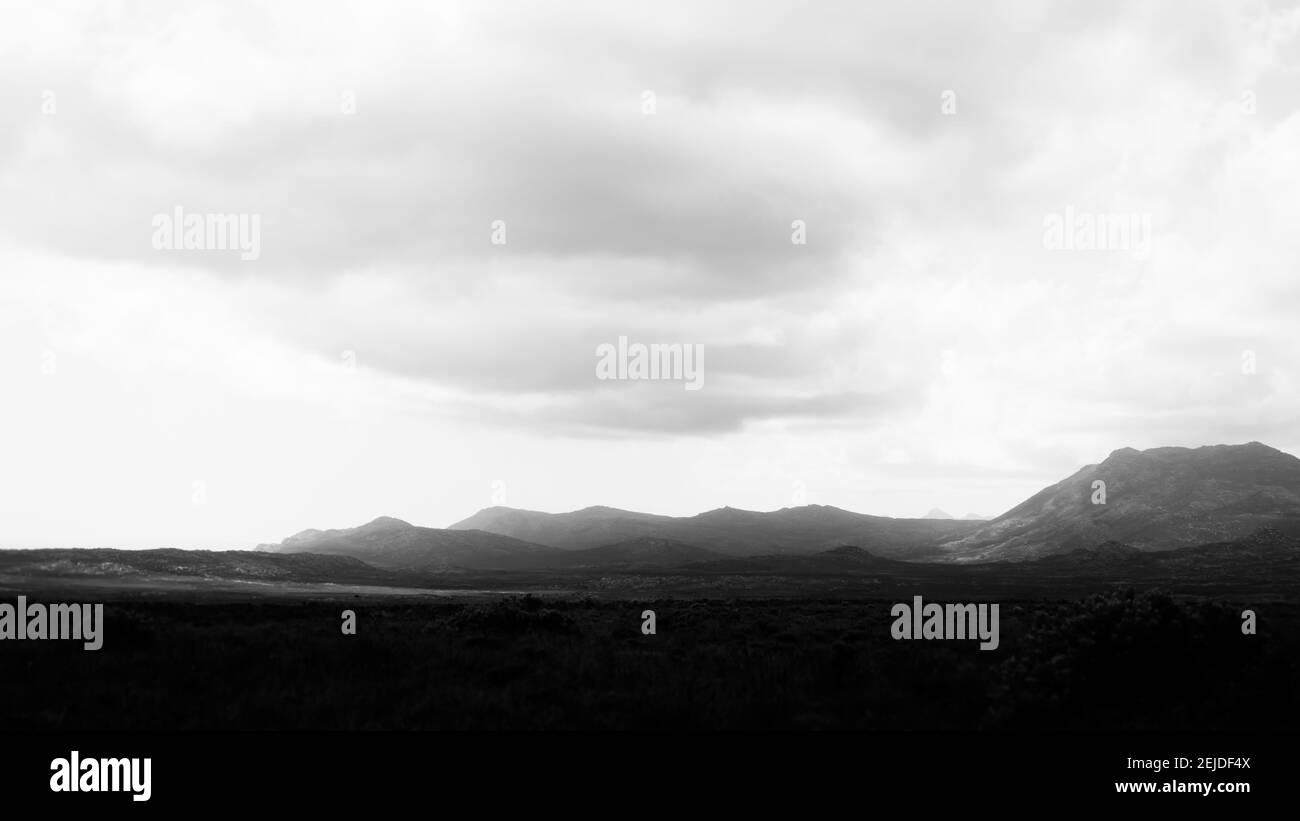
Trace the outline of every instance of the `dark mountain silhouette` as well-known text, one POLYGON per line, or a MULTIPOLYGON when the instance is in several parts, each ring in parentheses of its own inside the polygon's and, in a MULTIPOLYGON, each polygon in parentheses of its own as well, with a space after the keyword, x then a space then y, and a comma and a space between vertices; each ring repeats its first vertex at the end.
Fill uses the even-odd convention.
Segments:
MULTIPOLYGON (((303 531, 264 551, 351 556, 380 568, 423 571, 470 570, 549 570, 666 568, 715 564, 727 557, 774 561, 773 556, 816 557, 806 568, 843 561, 825 551, 851 544, 875 560, 985 562, 1020 561, 1082 550, 1069 561, 1098 568, 1146 552, 1237 541, 1267 526, 1300 536, 1300 459, 1258 443, 1248 445, 1116 450, 1099 465, 1089 465, 992 520, 902 519, 865 515, 828 506, 811 505, 764 512, 725 507, 686 517, 656 515, 599 506, 557 515, 502 507, 487 508, 447 529, 424 528, 385 516, 355 529, 303 531)), ((1233 555, 1247 562, 1254 555, 1240 550, 1233 555)))
POLYGON ((807 555, 793 555, 773 554, 730 558, 692 564, 678 569, 685 572, 703 574, 752 575, 850 575, 875 574, 885 571, 916 570, 916 564, 877 556, 856 546, 845 545, 807 555))
MULTIPOLYGON (((1145 583, 1168 584, 1184 590, 1282 590, 1300 584, 1300 536, 1264 527, 1242 538, 1164 551, 1146 551, 1115 541, 1027 560, 966 563, 909 562, 877 556, 856 546, 842 546, 810 554, 772 554, 727 558, 691 545, 649 538, 579 551, 544 550, 472 564, 496 565, 482 570, 498 580, 503 569, 523 572, 517 579, 557 578, 549 574, 649 573, 651 579, 706 579, 718 577, 760 577, 811 580, 821 577, 851 577, 854 591, 865 589, 860 585, 973 585, 985 591, 998 584, 1013 590, 1048 589, 1059 591, 1075 586, 1145 583)), ((409 565, 379 568, 348 556, 294 552, 80 549, 0 550, 0 587, 67 583, 166 589, 172 586, 210 585, 217 590, 226 582, 254 583, 269 591, 300 582, 413 588, 461 586, 476 573, 462 565, 446 566, 438 555, 414 568, 409 565)))
POLYGON ((561 549, 571 550, 594 548, 642 537, 654 537, 676 520, 671 517, 640 513, 602 506, 594 506, 571 512, 552 514, 497 506, 481 510, 469 518, 450 526, 450 530, 474 529, 561 549))
POLYGON ((597 507, 566 513, 554 514, 498 507, 489 508, 451 526, 451 530, 477 529, 566 550, 577 550, 648 537, 671 540, 729 556, 749 556, 765 554, 809 554, 850 543, 883 555, 918 557, 938 544, 972 533, 980 523, 932 519, 899 519, 855 513, 830 506, 810 505, 763 512, 724 507, 689 517, 670 517, 597 507))
POLYGON ((547 568, 562 569, 592 568, 597 569, 642 569, 671 567, 722 558, 721 554, 706 549, 669 539, 650 537, 639 537, 630 540, 595 548, 565 552, 557 556, 549 556, 543 565, 547 568))
POLYGON ((1015 569, 1031 572, 1053 571, 1086 572, 1120 578, 1202 579, 1210 583, 1238 579, 1244 575, 1258 579, 1271 579, 1278 584, 1293 584, 1300 579, 1300 537, 1268 526, 1239 539, 1160 551, 1146 551, 1117 542, 1108 542, 1092 548, 1081 548, 1012 565, 1015 569))
POLYGON ((1066 589, 1075 584, 1153 583, 1173 585, 1180 588, 1280 589, 1300 584, 1300 538, 1272 528, 1262 528, 1240 539, 1161 551, 1146 551, 1114 541, 1030 560, 955 564, 909 562, 879 557, 855 547, 846 546, 810 555, 770 555, 728 558, 676 567, 672 572, 692 576, 783 576, 870 577, 874 583, 959 585, 972 584, 983 590, 990 585, 1026 585, 1025 589, 1066 589))
POLYGON ((966 536, 946 542, 941 548, 948 557, 962 562, 1033 558, 1116 541, 1145 552, 1239 539, 1267 525, 1285 532, 1300 531, 1300 459, 1257 442, 1241 445, 1222 445, 1194 448, 1167 447, 1138 451, 1128 447, 1115 451, 1101 464, 1086 466, 1071 476, 1047 488, 966 536), (1094 503, 1098 482, 1104 482, 1105 503, 1094 503))
POLYGON ((287 538, 278 545, 258 545, 261 551, 349 556, 381 568, 425 570, 444 570, 460 568, 480 570, 517 569, 536 566, 561 551, 506 536, 475 530, 448 530, 415 526, 395 518, 382 517, 356 528, 321 531, 306 530, 287 538))

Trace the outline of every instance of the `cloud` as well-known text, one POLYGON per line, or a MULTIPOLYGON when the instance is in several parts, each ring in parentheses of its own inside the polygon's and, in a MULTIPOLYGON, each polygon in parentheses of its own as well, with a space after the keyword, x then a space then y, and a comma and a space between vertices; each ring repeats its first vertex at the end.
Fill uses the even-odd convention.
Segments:
MULTIPOLYGON (((64 424, 128 383, 155 405, 197 411, 168 387, 200 392, 214 417, 277 420, 248 439, 273 452, 299 418, 317 419, 324 438, 345 409, 387 448, 426 448, 452 472, 473 470, 484 452, 527 475, 497 438, 540 461, 569 461, 594 474, 615 441, 629 462, 655 463, 671 447, 724 460, 679 497, 640 487, 669 507, 714 494, 781 500, 794 472, 853 503, 863 493, 906 509, 994 510, 1119 446, 1256 439, 1298 450, 1295 318, 1300 197, 1300 11, 1275 4, 951 4, 729 3, 653 5, 360 2, 247 9, 197 2, 51 6, 5 11, 0 26, 0 255, 8 360, 33 394, 9 412, 42 430, 44 383, 30 370, 45 350, 59 352, 64 424), (595 348, 618 338, 705 346, 705 390, 596 380, 595 348), (233 252, 160 252, 151 247, 152 217, 182 205, 188 212, 260 214, 263 254, 249 263, 233 252), (1152 253, 1057 251, 1043 245, 1044 217, 1074 212, 1149 215, 1152 253), (968 472, 981 465, 1001 477, 996 495, 971 485, 968 472), (959 499, 928 498, 924 477, 964 488, 959 499), (1245 350, 1256 354, 1257 372, 1242 373, 1245 350)), ((372 474, 408 476, 402 455, 356 457, 372 474)), ((286 480, 314 486, 329 467, 296 453, 315 473, 284 466, 286 480)), ((339 479, 334 502, 380 492, 339 479)), ((110 403, 117 426, 143 434, 127 406, 110 403)))

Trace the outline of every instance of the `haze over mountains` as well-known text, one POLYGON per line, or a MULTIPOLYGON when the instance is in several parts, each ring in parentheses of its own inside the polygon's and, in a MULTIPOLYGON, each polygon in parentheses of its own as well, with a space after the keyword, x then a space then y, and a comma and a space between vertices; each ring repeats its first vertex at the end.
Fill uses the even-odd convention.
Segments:
MULTIPOLYGON (((959 517, 954 516, 939 508, 932 508, 923 518, 929 519, 954 519, 959 517)), ((960 517, 963 520, 986 521, 989 517, 974 513, 968 513, 960 517)))
POLYGON ((923 546, 971 533, 979 523, 874 517, 824 506, 807 506, 764 513, 725 508, 690 517, 676 518, 598 507, 558 515, 500 507, 488 508, 447 529, 420 527, 385 516, 357 528, 303 531, 276 545, 259 545, 259 550, 284 553, 313 553, 355 557, 378 567, 435 571, 458 569, 489 570, 522 570, 542 568, 603 568, 665 567, 732 556, 771 554, 807 555, 848 543, 884 555, 902 556, 914 553, 923 546))
POLYGON ((658 516, 598 506, 568 513, 553 514, 499 507, 487 508, 450 527, 454 530, 478 529, 562 549, 584 549, 646 536, 669 539, 729 556, 769 554, 807 554, 849 544, 886 556, 914 555, 922 548, 974 532, 978 523, 953 520, 895 518, 867 515, 825 505, 809 505, 762 512, 725 507, 688 517, 658 516))
POLYGON ((277 545, 259 545, 259 550, 282 553, 308 553, 355 557, 377 567, 442 571, 463 568, 484 570, 499 569, 518 569, 537 566, 562 555, 563 551, 480 530, 456 530, 421 527, 390 517, 381 517, 361 526, 347 529, 309 530, 293 535, 277 545))
POLYGON ((1033 559, 1116 542, 1136 551, 1156 551, 1242 539, 1268 525, 1285 534, 1300 533, 1300 459, 1254 441, 1246 445, 1116 450, 1100 464, 1086 466, 992 520, 954 519, 936 510, 923 519, 894 519, 812 504, 763 513, 726 507, 687 517, 672 517, 599 506, 557 514, 490 506, 446 529, 419 527, 385 517, 355 529, 303 532, 262 550, 351 556, 383 568, 513 570, 536 568, 627 568, 668 567, 733 558, 809 556, 852 547, 883 559, 968 562, 1033 559), (1104 482, 1104 503, 1099 495, 1097 482, 1104 482))

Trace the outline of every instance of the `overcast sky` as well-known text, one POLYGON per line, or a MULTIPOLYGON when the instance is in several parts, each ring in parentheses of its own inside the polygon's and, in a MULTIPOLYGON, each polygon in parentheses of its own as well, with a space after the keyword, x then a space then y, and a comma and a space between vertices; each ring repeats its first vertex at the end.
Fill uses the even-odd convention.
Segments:
POLYGON ((493 503, 555 512, 602 504, 680 516, 725 505, 765 511, 806 502, 892 516, 1000 511, 1117 448, 1261 441, 1300 454, 1300 35, 1296 3, 809 3, 363 3, 156 2, 6 4, 0 26, 0 546, 247 547, 310 527, 351 527, 383 514, 443 527, 493 503), (597 380, 597 347, 619 340, 704 346, 703 389, 686 390, 682 381, 597 380), (175 211, 258 217, 260 251, 156 249, 154 219, 175 211), (1128 245, 1060 248, 1047 237, 1054 220, 1137 217, 1128 245))

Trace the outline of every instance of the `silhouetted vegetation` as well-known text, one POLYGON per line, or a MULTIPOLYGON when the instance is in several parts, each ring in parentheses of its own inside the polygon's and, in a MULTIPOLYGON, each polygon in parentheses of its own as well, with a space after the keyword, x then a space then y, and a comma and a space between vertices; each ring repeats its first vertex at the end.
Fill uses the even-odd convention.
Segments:
POLYGON ((1124 591, 1077 600, 1001 602, 1001 648, 982 653, 975 642, 890 639, 891 601, 690 600, 624 601, 526 596, 468 603, 349 599, 345 601, 218 603, 127 601, 107 605, 104 650, 86 653, 76 642, 7 641, 0 645, 0 727, 7 729, 385 728, 592 729, 854 728, 865 729, 1300 729, 1300 607, 1286 602, 1259 606, 1259 635, 1242 636, 1238 606, 1209 600, 1181 600, 1157 593, 1124 591), (340 611, 347 606, 358 613, 358 635, 340 635, 340 611), (641 635, 641 611, 657 610, 658 635, 641 635))

